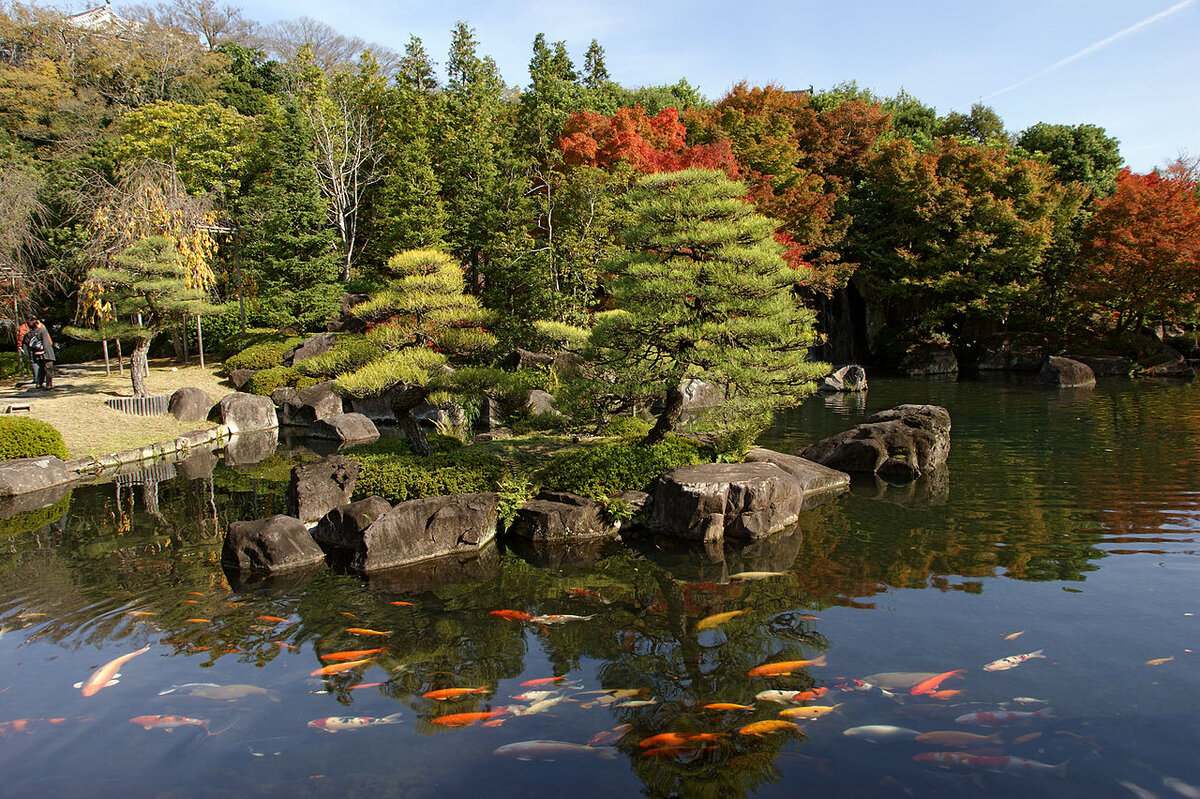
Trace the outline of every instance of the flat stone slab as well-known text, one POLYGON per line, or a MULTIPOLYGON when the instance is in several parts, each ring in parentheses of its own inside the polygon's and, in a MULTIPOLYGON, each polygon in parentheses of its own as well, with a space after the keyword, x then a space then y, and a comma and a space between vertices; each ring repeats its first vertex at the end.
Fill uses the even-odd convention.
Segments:
POLYGON ((77 479, 77 475, 66 467, 63 461, 54 456, 39 456, 35 457, 0 461, 0 497, 13 497, 52 488, 70 483, 77 479))
POLYGON ((476 493, 432 497, 401 502, 368 527, 356 545, 349 566, 354 571, 369 573, 429 559, 475 551, 495 537, 498 524, 499 495, 495 493, 476 493))
POLYGON ((805 509, 813 507, 848 491, 850 486, 850 475, 796 455, 790 455, 763 448, 755 448, 749 451, 744 460, 748 463, 772 463, 787 472, 798 481, 803 492, 803 505, 805 509))
POLYGON ((779 531, 796 522, 803 507, 804 486, 792 475, 773 462, 733 464, 714 463, 680 467, 668 471, 658 478, 651 489, 653 508, 647 527, 653 531, 689 540, 714 541, 726 537, 754 539, 779 531))

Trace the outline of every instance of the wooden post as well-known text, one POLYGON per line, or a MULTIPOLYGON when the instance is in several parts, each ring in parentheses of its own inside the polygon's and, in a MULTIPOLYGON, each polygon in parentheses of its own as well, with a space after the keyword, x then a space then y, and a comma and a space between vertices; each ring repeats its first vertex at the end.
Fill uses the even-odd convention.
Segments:
POLYGON ((204 353, 201 320, 201 316, 197 313, 196 320, 196 326, 198 339, 198 343, 200 367, 204 370, 205 366, 204 353))
POLYGON ((106 376, 110 376, 111 374, 108 345, 106 338, 102 343, 105 362, 106 372, 106 376))
POLYGON ((116 339, 117 351, 117 358, 118 362, 119 374, 124 375, 123 362, 123 357, 121 343, 119 338, 116 339))

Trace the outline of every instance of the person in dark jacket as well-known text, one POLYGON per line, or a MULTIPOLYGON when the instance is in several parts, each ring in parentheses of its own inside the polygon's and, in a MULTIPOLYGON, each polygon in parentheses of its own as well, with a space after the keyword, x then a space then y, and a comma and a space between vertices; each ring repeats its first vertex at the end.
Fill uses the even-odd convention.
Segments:
POLYGON ((56 358, 52 340, 46 327, 38 319, 29 319, 30 331, 25 338, 26 348, 35 366, 35 385, 39 388, 52 389, 54 367, 56 358))

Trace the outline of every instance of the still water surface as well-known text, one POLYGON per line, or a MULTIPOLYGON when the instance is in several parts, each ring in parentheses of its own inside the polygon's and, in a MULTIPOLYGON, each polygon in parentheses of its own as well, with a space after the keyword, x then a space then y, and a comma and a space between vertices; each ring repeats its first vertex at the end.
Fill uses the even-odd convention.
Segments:
POLYGON ((636 540, 564 551, 492 546, 476 561, 367 580, 327 573, 293 585, 230 586, 219 566, 220 538, 228 521, 280 512, 290 460, 277 455, 254 467, 199 468, 199 479, 77 489, 32 530, 9 524, 0 559, 0 796, 598 796, 1132 796, 1140 789, 1162 797, 1200 795, 1200 593, 1200 389, 1190 385, 1103 381, 1094 392, 1046 392, 1020 377, 980 381, 873 381, 867 398, 816 398, 779 419, 763 443, 789 452, 903 401, 944 404, 953 418, 951 461, 935 479, 904 487, 859 480, 850 494, 808 513, 796 529, 752 546, 709 550, 636 540), (738 732, 789 707, 835 708, 759 736, 738 732), (121 666, 119 681, 85 698, 76 687, 102 665, 150 645, 121 666), (505 746, 539 739, 580 744, 628 731, 610 745, 545 751, 505 746), (312 676, 330 654, 374 649, 344 673, 312 676), (978 712, 1031 712, 1002 726, 978 726, 955 720, 978 712), (589 617, 550 625, 506 619, 493 610, 589 617), (790 705, 755 699, 762 691, 820 691, 825 695, 790 705), (777 676, 748 676, 761 663, 825 659, 777 676), (916 697, 903 673, 955 672, 916 697), (685 747, 638 743, 661 733, 709 733, 685 747), (1009 670, 983 671, 992 660, 1044 650, 1009 670), (484 689, 440 702, 422 695, 448 687, 484 689), (497 712, 466 726, 448 726, 440 716, 497 712), (870 740, 843 733, 864 725, 889 725, 870 740), (730 578, 745 570, 783 573, 755 581, 730 578), (749 709, 705 709, 716 702, 749 709))

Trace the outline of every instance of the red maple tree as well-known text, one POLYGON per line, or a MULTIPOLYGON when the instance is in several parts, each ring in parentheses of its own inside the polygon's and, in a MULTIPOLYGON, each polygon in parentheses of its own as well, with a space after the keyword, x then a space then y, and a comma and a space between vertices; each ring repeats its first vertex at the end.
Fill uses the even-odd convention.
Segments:
POLYGON ((573 114, 566 122, 559 144, 566 167, 590 166, 611 169, 619 162, 625 162, 638 174, 675 171, 693 167, 721 170, 732 178, 738 177, 739 168, 726 141, 702 146, 690 146, 685 143, 687 131, 675 108, 667 108, 651 118, 640 105, 621 109, 611 117, 588 111, 573 114))

